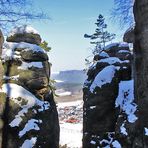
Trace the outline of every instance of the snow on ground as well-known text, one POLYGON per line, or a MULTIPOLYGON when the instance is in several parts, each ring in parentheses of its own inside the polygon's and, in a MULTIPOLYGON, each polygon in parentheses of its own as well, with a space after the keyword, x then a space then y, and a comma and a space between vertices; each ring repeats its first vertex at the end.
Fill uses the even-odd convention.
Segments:
POLYGON ((112 65, 110 66, 108 66, 103 69, 103 70, 98 73, 90 87, 90 90, 93 94, 93 92, 96 87, 100 87, 101 89, 102 85, 104 85, 108 83, 112 83, 111 82, 114 76, 116 70, 118 70, 118 67, 116 67, 112 65))
POLYGON ((22 34, 29 33, 38 34, 38 31, 36 30, 32 27, 27 25, 23 25, 23 26, 16 27, 13 29, 12 30, 9 34, 8 37, 12 36, 16 34, 22 34))
POLYGON ((137 111, 137 106, 134 102, 134 81, 132 80, 128 80, 130 81, 121 81, 119 84, 119 89, 118 96, 115 103, 116 107, 121 107, 119 108, 127 114, 128 121, 131 123, 135 122, 137 119, 136 114, 135 116, 136 109, 137 111))
POLYGON ((73 148, 81 148, 82 146, 82 124, 78 124, 64 123, 65 124, 60 124, 60 144, 63 145, 67 144, 68 147, 73 148))
MULTIPOLYGON (((82 119, 81 120, 81 122, 74 123, 70 123, 66 122, 67 116, 67 114, 70 118, 72 116, 76 119, 80 117, 80 111, 81 109, 82 111, 83 101, 81 100, 79 101, 67 102, 63 103, 59 103, 58 106, 59 115, 60 121, 60 145, 65 145, 65 143, 68 147, 69 148, 81 148, 82 146, 82 119), (68 110, 69 108, 70 112, 68 110), (62 111, 65 110, 64 112, 62 111)), ((76 120, 79 121, 80 121, 80 120, 76 120)), ((82 117, 81 115, 81 119, 82 117)))
POLYGON ((62 107, 71 106, 77 106, 75 107, 80 106, 82 107, 83 105, 83 101, 81 100, 77 100, 79 101, 74 101, 61 103, 58 103, 58 108, 62 107))

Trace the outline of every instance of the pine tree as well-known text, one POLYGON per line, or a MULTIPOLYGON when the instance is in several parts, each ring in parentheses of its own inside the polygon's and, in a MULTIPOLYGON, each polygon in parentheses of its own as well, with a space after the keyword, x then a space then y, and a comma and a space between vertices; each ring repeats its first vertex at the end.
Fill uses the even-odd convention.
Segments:
POLYGON ((42 48, 47 52, 49 52, 51 49, 51 47, 49 47, 47 42, 45 41, 43 41, 40 45, 41 49, 42 48))
POLYGON ((83 36, 86 38, 90 38, 91 40, 90 44, 91 42, 91 44, 95 44, 95 49, 94 47, 93 53, 94 55, 99 53, 103 50, 104 50, 106 43, 113 40, 115 38, 115 34, 111 33, 110 34, 107 30, 107 24, 105 22, 105 17, 104 19, 103 15, 100 14, 97 19, 97 22, 95 23, 97 26, 97 27, 94 34, 90 35, 86 34, 83 36))

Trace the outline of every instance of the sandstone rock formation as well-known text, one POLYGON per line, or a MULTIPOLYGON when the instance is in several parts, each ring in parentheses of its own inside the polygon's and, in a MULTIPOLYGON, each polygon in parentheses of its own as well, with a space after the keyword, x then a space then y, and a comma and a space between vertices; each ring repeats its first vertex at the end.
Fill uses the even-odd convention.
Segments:
POLYGON ((88 76, 87 80, 85 81, 83 90, 84 92, 84 104, 83 111, 84 109, 83 118, 83 148, 95 148, 99 147, 102 148, 106 147, 113 148, 132 148, 132 140, 134 136, 135 132, 135 127, 137 123, 137 115, 136 117, 137 106, 134 100, 134 92, 133 81, 131 77, 132 73, 132 55, 129 49, 128 44, 124 43, 115 43, 106 47, 106 49, 99 54, 94 57, 94 64, 90 68, 87 74, 88 76))
POLYGON ((41 42, 40 35, 31 27, 25 25, 20 27, 15 28, 10 34, 7 39, 8 42, 4 43, 1 57, 4 70, 3 83, 2 87, 0 90, 0 95, 1 107, 0 114, 5 116, 6 118, 3 119, 3 124, 9 123, 5 127, 1 126, 1 131, 3 131, 3 135, 7 136, 8 143, 4 142, 8 148, 29 148, 34 147, 39 148, 58 148, 59 142, 59 129, 58 116, 55 103, 53 97, 51 89, 49 85, 50 71, 50 65, 48 61, 48 57, 45 51, 37 45, 41 42), (7 117, 8 121, 5 121, 7 117), (8 130, 7 134, 5 130, 8 130))
POLYGON ((134 30, 135 26, 131 26, 124 34, 123 39, 124 42, 130 43, 134 43, 135 39, 134 30))

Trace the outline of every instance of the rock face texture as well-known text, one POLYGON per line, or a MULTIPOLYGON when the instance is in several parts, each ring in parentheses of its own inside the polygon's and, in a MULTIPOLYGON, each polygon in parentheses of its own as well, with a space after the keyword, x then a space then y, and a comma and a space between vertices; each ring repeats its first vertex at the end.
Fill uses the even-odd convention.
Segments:
POLYGON ((40 148, 58 148, 59 142, 59 127, 58 116, 55 103, 53 97, 51 89, 49 85, 50 71, 50 65, 48 61, 48 57, 44 49, 40 48, 38 45, 41 41, 40 35, 31 27, 26 26, 22 26, 14 29, 10 34, 7 39, 8 42, 4 43, 4 46, 2 50, 1 60, 3 65, 4 73, 2 85, 0 89, 0 101, 1 103, 0 114, 4 116, 3 120, 1 120, 1 124, 4 124, 4 126, 0 126, 2 133, 2 138, 1 147, 16 148, 29 148, 33 147, 40 148), (7 142, 5 139, 6 136, 7 142))
POLYGON ((124 34, 123 39, 124 42, 130 43, 134 43, 135 39, 134 30, 135 26, 131 26, 124 34))
POLYGON ((138 104, 138 108, 139 110, 138 114, 139 118, 139 123, 137 127, 136 128, 136 138, 138 142, 136 146, 139 148, 147 148, 148 146, 148 49, 148 39, 147 41, 148 35, 148 10, 148 1, 146 0, 139 0, 141 1, 135 0, 134 7, 135 27, 135 31, 134 54, 134 68, 135 73, 134 74, 135 90, 135 94, 136 100, 138 104))
POLYGON ((134 99, 134 83, 131 77, 132 73, 132 55, 127 44, 125 43, 115 43, 106 47, 106 49, 99 54, 94 57, 94 63, 89 69, 87 74, 88 76, 87 80, 85 81, 83 90, 84 92, 84 102, 83 111, 84 109, 83 118, 83 148, 95 148, 99 147, 101 148, 105 147, 114 148, 132 148, 133 144, 132 142, 135 135, 135 127, 137 123, 137 115, 136 117, 137 106, 134 99))

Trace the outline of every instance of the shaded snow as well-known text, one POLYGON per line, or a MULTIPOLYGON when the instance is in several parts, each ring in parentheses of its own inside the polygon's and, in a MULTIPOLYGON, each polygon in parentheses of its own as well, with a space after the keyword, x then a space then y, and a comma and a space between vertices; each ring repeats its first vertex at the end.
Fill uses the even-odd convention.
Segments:
POLYGON ((102 59, 97 62, 100 62, 112 64, 119 63, 129 63, 129 60, 127 60, 121 61, 119 58, 115 57, 110 57, 108 58, 102 59))
POLYGON ((24 141, 24 142, 20 148, 33 148, 33 147, 35 144, 37 140, 37 138, 35 137, 31 138, 30 140, 28 139, 24 141))
POLYGON ((125 42, 121 42, 119 45, 119 47, 129 47, 129 44, 125 42))
POLYGON ((107 57, 108 59, 109 56, 106 52, 102 51, 99 55, 103 57, 107 57))
POLYGON ((125 124, 126 123, 123 123, 120 128, 120 131, 122 134, 127 136, 128 134, 125 127, 124 128, 125 124))
POLYGON ((119 50, 118 53, 130 53, 130 51, 126 50, 119 50))
POLYGON ((115 46, 122 47, 126 47, 124 48, 129 47, 129 44, 125 42, 120 42, 118 43, 112 43, 106 46, 105 45, 105 50, 110 49, 110 48, 115 46))
POLYGON ((112 48, 110 47, 118 46, 120 44, 118 43, 110 43, 112 44, 107 44, 109 45, 105 46, 105 50, 112 48))
POLYGON ((25 132, 27 132, 31 130, 40 130, 40 128, 38 126, 39 123, 43 123, 42 122, 41 120, 31 119, 26 123, 26 124, 23 130, 19 132, 19 137, 21 137, 27 133, 25 132))
POLYGON ((22 62, 22 65, 18 67, 18 69, 27 70, 32 67, 39 68, 43 68, 43 66, 42 62, 32 62, 26 63, 28 62, 22 62))
POLYGON ((92 140, 89 142, 94 145, 96 144, 96 142, 92 140))
POLYGON ((113 148, 122 148, 120 143, 116 140, 112 142, 113 148))
POLYGON ((145 132, 145 135, 148 136, 148 128, 144 128, 145 132))
POLYGON ((29 108, 31 108, 35 105, 39 106, 40 108, 38 110, 39 112, 49 109, 50 104, 46 101, 42 101, 37 98, 31 93, 25 89, 23 87, 16 84, 10 83, 6 83, 8 84, 3 84, 1 90, 0 88, 0 92, 3 92, 7 94, 8 96, 9 97, 15 102, 22 108, 15 117, 15 118, 9 125, 12 127, 19 126, 19 125, 23 119, 21 118, 26 115, 24 114, 27 113, 29 108), (18 102, 16 98, 20 98, 19 97, 24 99, 26 103, 26 105, 22 105, 21 107, 21 103, 18 102))
POLYGON ((115 103, 116 107, 121 107, 119 108, 123 111, 127 114, 128 121, 131 123, 135 122, 137 119, 137 118, 135 114, 137 107, 137 106, 134 102, 134 81, 132 80, 128 80, 130 81, 121 81, 119 84, 119 89, 118 96, 115 103))
POLYGON ((37 30, 36 30, 32 27, 27 25, 23 25, 23 26, 16 27, 13 29, 12 30, 9 34, 8 37, 13 36, 15 34, 24 34, 28 33, 39 34, 37 30))
POLYGON ((108 83, 112 83, 111 82, 114 76, 116 70, 118 70, 118 68, 112 65, 110 66, 105 67, 102 71, 99 72, 92 83, 90 87, 90 90, 93 94, 93 92, 96 87, 100 87, 100 88, 104 85, 108 83))
POLYGON ((83 104, 83 101, 81 100, 77 100, 79 101, 74 101, 61 103, 58 103, 58 107, 72 106, 78 106, 76 107, 81 106, 82 108, 83 104))

